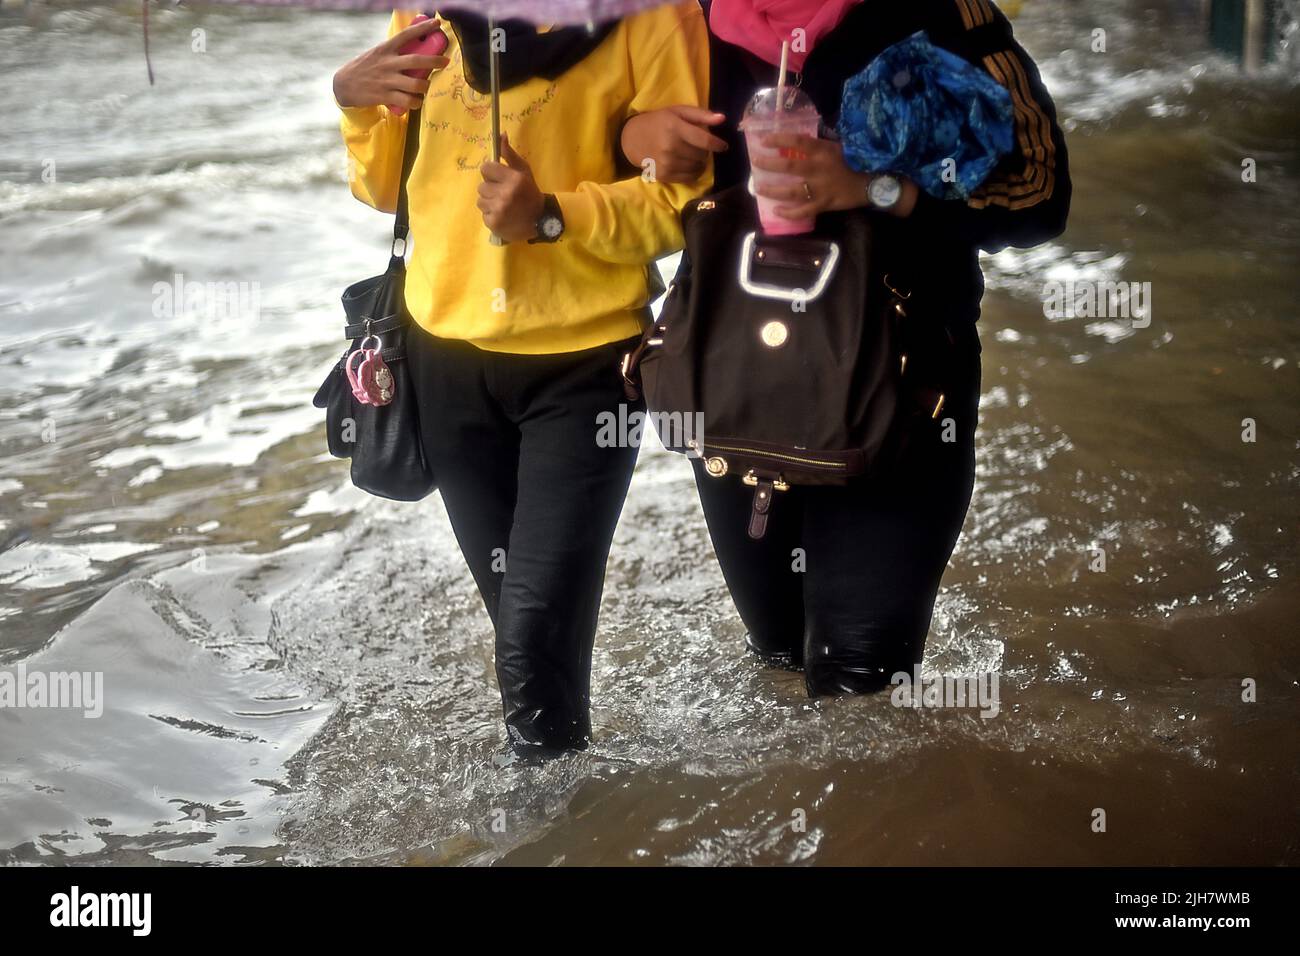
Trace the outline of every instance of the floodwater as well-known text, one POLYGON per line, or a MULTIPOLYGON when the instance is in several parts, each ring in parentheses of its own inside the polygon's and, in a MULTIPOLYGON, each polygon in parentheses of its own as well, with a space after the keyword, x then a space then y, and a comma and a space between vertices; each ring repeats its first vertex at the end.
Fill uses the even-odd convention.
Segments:
POLYGON ((939 600, 926 660, 928 674, 999 673, 1000 712, 893 708, 888 696, 809 702, 797 675, 764 670, 743 655, 743 634, 714 562, 685 461, 645 448, 611 556, 594 676, 596 742, 589 753, 528 771, 491 770, 501 739, 488 624, 437 498, 412 507, 365 499, 327 454, 311 393, 339 349, 341 287, 383 267, 387 220, 350 199, 328 83, 333 67, 383 34, 384 17, 153 7, 154 88, 146 85, 136 3, 6 5, 0 18, 0 637, 0 667, 103 674, 102 716, 71 709, 0 708, 0 863, 1046 864, 1300 863, 1297 536, 1300 219, 1300 87, 1293 50, 1250 78, 1205 48, 1192 3, 1026 2, 1016 28, 1043 68, 1069 130, 1076 189, 1071 229, 1045 248, 989 257, 978 478, 974 502, 939 600), (1150 281, 1151 324, 1043 315, 1044 281, 1150 281), (179 281, 234 284, 232 296, 167 302, 179 281), (1096 27, 1107 29, 1107 53, 1089 50, 1096 27), (1255 160, 1256 182, 1242 183, 1242 160, 1255 160))

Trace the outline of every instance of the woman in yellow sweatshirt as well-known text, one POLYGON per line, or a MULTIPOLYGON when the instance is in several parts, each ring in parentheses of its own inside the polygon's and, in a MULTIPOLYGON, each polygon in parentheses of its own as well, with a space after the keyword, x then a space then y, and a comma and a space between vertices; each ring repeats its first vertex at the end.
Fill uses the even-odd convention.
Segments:
POLYGON ((674 104, 704 104, 708 94, 708 33, 698 3, 688 0, 593 29, 546 29, 507 20, 500 27, 502 163, 491 162, 487 61, 490 38, 484 19, 456 12, 443 18, 450 39, 445 62, 426 82, 403 75, 415 62, 396 51, 434 26, 409 26, 414 14, 395 12, 388 40, 344 66, 334 77, 354 196, 380 210, 394 210, 409 108, 419 108, 420 146, 408 183, 413 248, 405 286, 406 305, 418 326, 408 341, 407 362, 420 405, 425 452, 433 466, 454 531, 495 627, 497 670, 509 743, 507 761, 584 748, 589 738, 590 663, 607 556, 638 448, 598 441, 598 424, 624 402, 618 361, 643 327, 658 287, 652 261, 681 246, 679 209, 707 187, 661 184, 621 168, 617 135, 628 117, 674 104))

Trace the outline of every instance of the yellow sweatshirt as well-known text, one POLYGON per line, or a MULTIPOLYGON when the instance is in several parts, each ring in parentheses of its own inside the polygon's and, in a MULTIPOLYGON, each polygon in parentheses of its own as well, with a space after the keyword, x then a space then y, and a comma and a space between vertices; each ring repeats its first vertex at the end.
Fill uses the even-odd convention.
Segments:
MULTIPOLYGON (((486 350, 516 353, 557 353, 591 348, 638 334, 656 283, 649 278, 653 260, 682 246, 679 212, 686 202, 711 186, 711 176, 691 187, 646 182, 639 176, 616 181, 620 126, 632 115, 674 104, 708 105, 708 42, 706 22, 696 0, 659 7, 623 20, 594 51, 554 81, 536 77, 501 93, 501 126, 514 148, 529 162, 541 192, 556 194, 566 227, 558 243, 492 245, 476 203, 481 164, 490 158, 489 99, 467 85, 455 33, 447 26, 449 67, 434 74, 421 111, 421 146, 408 183, 413 247, 405 287, 406 304, 416 322, 436 336, 464 340, 486 350)), ((387 213, 395 210, 407 113, 396 117, 382 106, 343 109, 342 132, 348 150, 351 188, 356 198, 387 213)), ((415 14, 396 11, 388 35, 410 24, 415 14)))

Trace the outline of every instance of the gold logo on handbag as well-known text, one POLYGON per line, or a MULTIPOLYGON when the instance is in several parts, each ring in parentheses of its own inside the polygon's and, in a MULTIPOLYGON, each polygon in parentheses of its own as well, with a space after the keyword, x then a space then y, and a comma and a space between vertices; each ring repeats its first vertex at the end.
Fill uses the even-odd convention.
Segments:
POLYGON ((789 331, 785 323, 777 320, 773 320, 764 324, 760 331, 760 338, 765 345, 771 348, 777 348, 783 345, 788 339, 789 331))

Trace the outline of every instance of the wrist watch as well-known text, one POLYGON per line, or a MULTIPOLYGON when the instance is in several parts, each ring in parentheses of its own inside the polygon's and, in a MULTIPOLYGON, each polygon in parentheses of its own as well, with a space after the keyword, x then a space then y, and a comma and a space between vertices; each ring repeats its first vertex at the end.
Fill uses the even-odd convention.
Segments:
POLYGON ((560 238, 564 230, 564 222, 558 199, 552 194, 545 194, 543 198, 544 202, 542 212, 536 223, 536 237, 527 241, 531 243, 554 243, 560 238))
POLYGON ((902 194, 902 184, 898 178, 887 173, 873 175, 867 186, 867 197, 870 205, 877 210, 886 211, 890 210, 900 201, 902 194))

